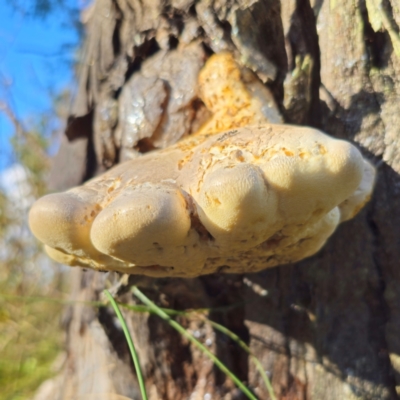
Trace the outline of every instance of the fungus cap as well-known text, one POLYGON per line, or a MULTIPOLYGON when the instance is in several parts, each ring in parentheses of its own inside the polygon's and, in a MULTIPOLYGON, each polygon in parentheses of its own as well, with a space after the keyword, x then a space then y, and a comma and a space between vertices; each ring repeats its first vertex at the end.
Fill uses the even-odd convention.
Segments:
POLYGON ((352 216, 362 207, 372 190, 375 170, 350 143, 332 138, 312 128, 266 124, 261 126, 246 127, 201 138, 190 138, 167 149, 152 153, 117 166, 98 178, 64 193, 45 196, 32 207, 29 220, 32 231, 46 245, 49 256, 68 264, 154 276, 196 276, 221 270, 229 272, 249 272, 302 259, 318 251, 340 222, 352 216))
POLYGON ((300 260, 317 252, 341 222, 353 217, 369 199, 374 185, 375 169, 350 142, 335 139, 315 129, 268 123, 279 121, 272 95, 267 94, 267 88, 253 76, 250 90, 243 73, 230 53, 222 53, 211 56, 198 76, 199 96, 212 115, 196 133, 166 149, 155 151, 119 165, 81 186, 60 194, 53 194, 40 199, 31 209, 29 221, 32 232, 44 243, 47 253, 56 260, 67 264, 143 275, 192 277, 219 271, 240 273, 258 271, 262 269, 300 260), (266 115, 275 115, 275 121, 269 121, 266 115))

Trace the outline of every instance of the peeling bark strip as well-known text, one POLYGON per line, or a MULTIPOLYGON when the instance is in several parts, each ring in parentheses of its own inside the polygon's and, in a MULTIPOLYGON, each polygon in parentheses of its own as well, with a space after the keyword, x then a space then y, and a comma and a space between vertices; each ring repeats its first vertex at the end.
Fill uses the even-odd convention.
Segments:
MULTIPOLYGON (((320 253, 306 261, 246 276, 230 276, 212 275, 193 280, 134 278, 130 283, 140 284, 153 300, 164 306, 179 309, 236 305, 224 312, 211 312, 211 318, 225 325, 246 341, 270 375, 278 399, 332 400, 343 399, 397 399, 400 395, 400 206, 400 159, 399 142, 400 112, 400 61, 398 47, 400 8, 395 0, 327 1, 290 1, 170 0, 96 0, 83 17, 87 27, 87 39, 82 58, 79 89, 67 132, 70 138, 87 135, 94 141, 99 170, 154 148, 167 145, 192 132, 207 118, 203 104, 197 100, 192 80, 210 53, 228 50, 271 90, 286 121, 315 125, 334 136, 353 140, 379 169, 376 190, 371 203, 357 218, 343 225, 320 253), (125 119, 133 100, 148 99, 154 106, 147 115, 137 137, 128 136, 125 119), (150 100, 146 85, 150 80, 160 87, 150 100), (88 122, 93 117, 92 130, 82 131, 82 126, 88 122)), ((38 392, 39 400, 76 398, 87 393, 115 393, 138 399, 136 382, 126 347, 121 341, 118 328, 106 309, 96 314, 89 306, 70 306, 64 320, 68 336, 68 361, 48 397, 38 392)), ((157 318, 125 312, 146 374, 148 392, 151 399, 203 399, 207 392, 215 399, 239 399, 239 393, 202 355, 157 318)), ((182 318, 181 322, 213 350, 263 400, 269 396, 256 371, 236 345, 203 323, 182 318)), ((73 300, 97 300, 106 280, 117 283, 119 276, 76 272, 73 300)), ((134 302, 127 285, 121 285, 119 301, 134 302)))

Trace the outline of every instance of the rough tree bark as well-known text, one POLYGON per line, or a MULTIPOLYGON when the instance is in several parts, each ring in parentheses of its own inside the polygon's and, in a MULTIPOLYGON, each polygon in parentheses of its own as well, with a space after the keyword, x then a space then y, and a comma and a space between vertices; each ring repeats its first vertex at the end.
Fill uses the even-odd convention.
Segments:
MULTIPOLYGON (((191 280, 130 278, 128 282, 121 282, 118 291, 119 300, 134 303, 128 286, 134 282, 161 305, 179 309, 236 305, 222 312, 212 311, 209 316, 238 334, 258 356, 270 376, 278 399, 397 399, 400 395, 400 156, 399 148, 400 106, 400 6, 396 0, 209 0, 96 0, 83 16, 87 31, 79 88, 66 132, 68 139, 55 162, 53 188, 65 189, 139 153, 166 146, 194 131, 208 114, 196 94, 196 75, 208 56, 214 52, 229 51, 246 67, 252 70, 272 93, 285 122, 315 126, 334 136, 354 141, 378 168, 377 184, 372 201, 356 218, 342 225, 316 256, 296 264, 284 266, 245 276, 217 274, 191 280), (152 105, 146 112, 141 104, 144 98, 152 105)), ((104 399, 113 399, 111 392, 138 400, 137 384, 123 335, 110 309, 71 305, 62 319, 67 333, 67 361, 59 376, 38 395, 40 399, 82 399, 88 394, 110 393, 104 399)), ((240 399, 242 394, 203 355, 156 317, 125 311, 144 369, 150 399, 240 399)), ((259 376, 245 353, 231 341, 202 322, 180 318, 181 323, 195 333, 263 400, 269 397, 259 376)), ((120 276, 75 270, 72 299, 97 301, 104 286, 120 282, 120 276)))

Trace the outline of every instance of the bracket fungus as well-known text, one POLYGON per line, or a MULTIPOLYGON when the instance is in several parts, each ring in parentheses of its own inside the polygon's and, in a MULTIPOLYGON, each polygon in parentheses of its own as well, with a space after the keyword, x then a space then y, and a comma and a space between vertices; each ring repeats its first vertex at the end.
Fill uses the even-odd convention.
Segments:
POLYGON ((213 63, 228 63, 234 72, 239 70, 230 55, 219 55, 211 58, 200 74, 200 93, 207 107, 219 117, 210 120, 196 133, 168 148, 152 152, 114 167, 102 175, 66 192, 47 195, 36 202, 30 212, 29 221, 32 232, 44 243, 47 253, 56 260, 64 264, 153 276, 193 277, 218 271, 236 273, 251 272, 300 260, 317 252, 342 221, 353 217, 369 199, 373 187, 375 171, 371 165, 351 143, 330 137, 316 129, 269 123, 238 75, 232 85, 227 78, 216 79, 216 69, 213 63), (225 86, 223 93, 227 94, 220 101, 214 93, 216 81, 225 86), (233 114, 229 95, 235 101, 233 114), (210 90, 212 100, 205 98, 210 90))

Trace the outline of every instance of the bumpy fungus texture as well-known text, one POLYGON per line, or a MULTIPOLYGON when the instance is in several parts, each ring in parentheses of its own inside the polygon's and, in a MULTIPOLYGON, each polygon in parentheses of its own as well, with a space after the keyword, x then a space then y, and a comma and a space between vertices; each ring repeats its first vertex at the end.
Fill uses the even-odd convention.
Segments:
POLYGON ((56 260, 65 264, 153 276, 171 276, 192 277, 217 271, 241 273, 254 271, 300 260, 317 252, 341 221, 352 218, 368 200, 373 187, 374 169, 350 143, 332 138, 312 128, 268 124, 262 112, 262 105, 251 97, 231 56, 219 55, 211 58, 200 75, 201 97, 215 116, 202 127, 199 133, 170 147, 121 164, 81 186, 62 193, 48 195, 37 201, 30 212, 30 226, 36 237, 44 243, 48 254, 56 260), (231 68, 232 83, 224 72, 227 67, 231 68), (239 127, 254 122, 258 125, 239 127), (218 92, 227 94, 218 98, 218 92), (220 128, 227 131, 215 133, 220 128))

